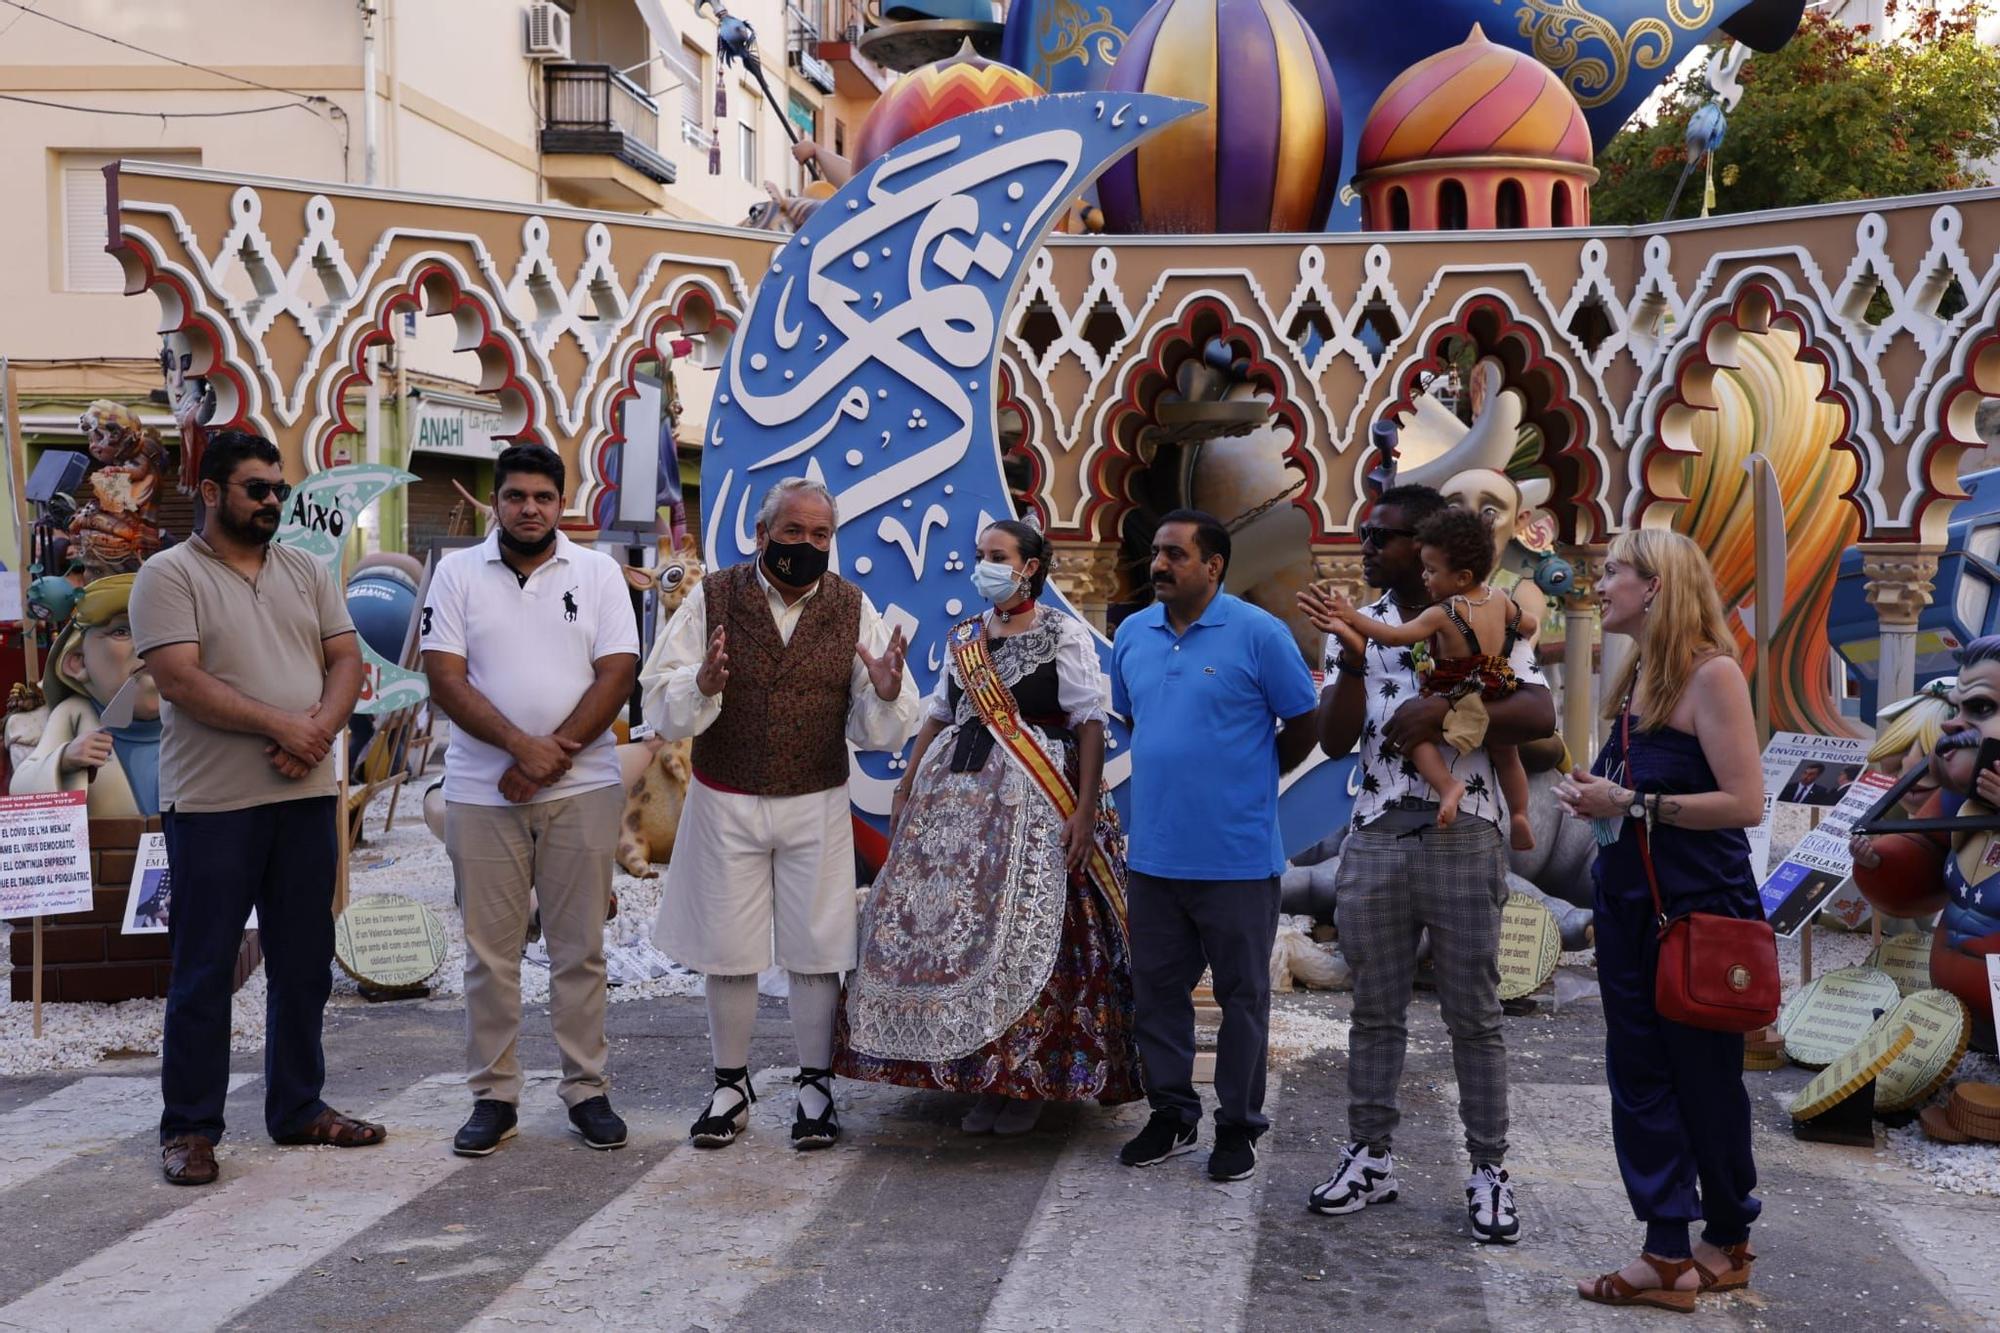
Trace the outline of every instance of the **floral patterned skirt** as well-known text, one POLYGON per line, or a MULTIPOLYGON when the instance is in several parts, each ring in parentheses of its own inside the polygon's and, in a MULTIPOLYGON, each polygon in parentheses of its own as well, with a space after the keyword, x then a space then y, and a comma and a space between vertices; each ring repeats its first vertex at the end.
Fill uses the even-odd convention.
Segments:
MULTIPOLYGON (((1067 872, 1061 845, 1062 822, 1049 801, 1004 754, 994 752, 975 772, 950 772, 954 735, 949 729, 929 748, 916 777, 910 806, 862 913, 860 955, 839 1014, 834 1069, 842 1077, 921 1088, 1064 1101, 1128 1102, 1143 1095, 1134 1032, 1131 975, 1122 923, 1087 876, 1067 872)), ((1124 874, 1121 842, 1107 801, 1103 838, 1120 881, 1124 874)), ((1046 734, 1041 742, 1062 756, 1074 782, 1075 747, 1046 734)))
POLYGON ((908 1087, 1059 1101, 1097 1100, 1107 1106, 1129 1102, 1144 1096, 1134 1032, 1132 984, 1123 933, 1096 891, 1082 876, 1073 876, 1065 906, 1058 954, 1047 983, 1022 1017, 996 1039, 965 1056, 940 1062, 882 1059, 855 1052, 850 1043, 846 1005, 841 1007, 836 1036, 835 1073, 842 1077, 908 1087))

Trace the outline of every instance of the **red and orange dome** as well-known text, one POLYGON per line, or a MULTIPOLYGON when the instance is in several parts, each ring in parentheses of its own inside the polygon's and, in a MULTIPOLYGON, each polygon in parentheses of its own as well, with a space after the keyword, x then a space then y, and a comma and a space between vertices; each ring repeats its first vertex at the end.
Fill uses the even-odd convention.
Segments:
POLYGON ((881 96, 867 114, 857 134, 852 164, 857 172, 895 146, 957 115, 1043 94, 1044 90, 1031 78, 1012 67, 984 59, 974 52, 969 39, 954 56, 906 72, 881 96))
POLYGON ((1385 89, 1366 120, 1356 154, 1357 176, 1411 162, 1500 157, 1589 167, 1593 159, 1590 131, 1579 105, 1554 72, 1528 54, 1490 42, 1476 23, 1466 41, 1426 58, 1406 70, 1385 89))

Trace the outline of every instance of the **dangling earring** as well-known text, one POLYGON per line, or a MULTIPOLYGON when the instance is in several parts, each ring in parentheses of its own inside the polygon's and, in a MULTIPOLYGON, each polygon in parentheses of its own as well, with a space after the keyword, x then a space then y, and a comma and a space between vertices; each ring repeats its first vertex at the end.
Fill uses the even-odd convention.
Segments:
POLYGON ((1642 606, 1642 614, 1649 615, 1652 607, 1652 599, 1648 599, 1642 606))

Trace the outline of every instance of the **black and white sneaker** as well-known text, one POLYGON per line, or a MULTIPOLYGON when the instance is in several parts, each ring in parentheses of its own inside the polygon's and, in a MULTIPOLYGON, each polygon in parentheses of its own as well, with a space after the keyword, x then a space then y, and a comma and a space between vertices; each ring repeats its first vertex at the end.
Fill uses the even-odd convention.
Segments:
POLYGON ((1520 1228, 1513 1190, 1506 1170, 1487 1164, 1483 1164, 1475 1168, 1466 1183, 1467 1209, 1475 1239, 1483 1243, 1513 1244, 1519 1240, 1520 1228))
POLYGON ((1358 1142, 1351 1142, 1343 1148, 1335 1174, 1311 1192, 1308 1202, 1310 1211, 1325 1215, 1343 1215, 1358 1211, 1371 1204, 1394 1202, 1398 1197, 1399 1185, 1394 1173, 1393 1153, 1386 1151, 1378 1152, 1358 1142))
POLYGON ((1192 1151, 1196 1146, 1198 1126, 1181 1120, 1169 1112, 1155 1111, 1141 1132, 1121 1148, 1120 1160, 1124 1165, 1138 1167, 1150 1166, 1192 1151))

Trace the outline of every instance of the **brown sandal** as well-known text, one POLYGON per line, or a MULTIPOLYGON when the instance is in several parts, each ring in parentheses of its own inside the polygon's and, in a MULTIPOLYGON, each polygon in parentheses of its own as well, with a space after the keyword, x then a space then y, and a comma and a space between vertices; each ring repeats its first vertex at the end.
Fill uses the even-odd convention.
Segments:
POLYGON ((1616 1271, 1600 1276, 1587 1288, 1579 1286, 1578 1293, 1585 1300, 1609 1305, 1626 1306, 1645 1306, 1678 1312, 1694 1312, 1697 1293, 1695 1289, 1674 1290, 1674 1284, 1684 1275, 1696 1267, 1692 1259, 1668 1260, 1643 1252, 1640 1257, 1654 1269, 1662 1284, 1659 1288, 1636 1288, 1616 1271))
POLYGON ((274 1139, 281 1146, 331 1146, 343 1148, 373 1146, 382 1143, 386 1138, 385 1126, 347 1116, 328 1107, 322 1110, 316 1118, 297 1132, 274 1139))
POLYGON ((170 1139, 162 1145, 162 1167, 165 1178, 172 1184, 191 1186, 208 1185, 217 1179, 219 1171, 212 1143, 200 1135, 188 1134, 170 1139))
POLYGON ((1718 1249, 1730 1260, 1730 1268, 1721 1272, 1712 1272, 1697 1261, 1692 1261, 1700 1279, 1700 1290, 1707 1292, 1722 1292, 1746 1288, 1750 1282, 1751 1268, 1757 1256, 1751 1252, 1747 1241, 1718 1249))

